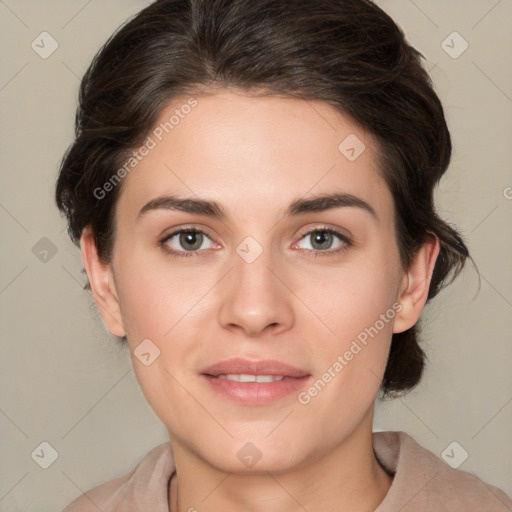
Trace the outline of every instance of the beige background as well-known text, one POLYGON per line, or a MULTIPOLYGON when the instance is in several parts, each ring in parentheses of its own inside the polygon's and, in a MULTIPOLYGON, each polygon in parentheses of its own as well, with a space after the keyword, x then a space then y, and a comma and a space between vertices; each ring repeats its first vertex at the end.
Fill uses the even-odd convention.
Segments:
MULTIPOLYGON (((52 198, 59 161, 71 141, 79 80, 96 51, 121 22, 148 4, 147 0, 73 1, 0 0, 0 24, 3 55, 0 73, 0 119, 2 124, 0 206, 2 238, 0 268, 1 347, 0 368, 0 511, 60 510, 82 491, 130 470, 149 449, 167 439, 165 429, 147 404, 134 378, 129 355, 106 333, 87 292, 83 291, 80 252, 69 240, 52 198), (51 56, 43 60, 30 46, 42 31, 50 33, 60 46, 51 56), (30 455, 45 441, 59 454, 49 469, 42 469, 30 455), (33 253, 44 236, 51 241, 57 251, 43 262, 33 253)), ((512 71, 510 66, 512 2, 491 0, 379 0, 379 4, 401 25, 411 42, 426 56, 429 70, 445 108, 454 143, 453 163, 437 194, 441 215, 461 229, 482 275, 480 292, 475 271, 470 264, 458 281, 425 309, 424 346, 431 363, 420 386, 406 397, 376 406, 375 430, 403 430, 439 456, 455 440, 470 454, 460 467, 512 494, 512 174, 512 71), (446 54, 440 43, 455 30, 470 44, 457 59, 446 54)))

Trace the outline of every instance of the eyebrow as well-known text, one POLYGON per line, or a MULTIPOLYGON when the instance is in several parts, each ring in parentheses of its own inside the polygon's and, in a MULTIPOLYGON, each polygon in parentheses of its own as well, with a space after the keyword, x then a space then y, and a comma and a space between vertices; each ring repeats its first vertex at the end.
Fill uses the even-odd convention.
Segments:
MULTIPOLYGON (((347 193, 330 193, 332 194, 321 195, 308 199, 301 198, 292 202, 286 211, 284 217, 296 216, 314 212, 321 212, 341 207, 357 207, 367 212, 378 222, 379 218, 373 207, 365 201, 358 197, 347 193)), ((143 206, 138 215, 138 218, 151 211, 164 209, 204 215, 221 220, 227 219, 228 215, 224 207, 216 201, 210 200, 165 195, 157 197, 153 199, 143 206)))

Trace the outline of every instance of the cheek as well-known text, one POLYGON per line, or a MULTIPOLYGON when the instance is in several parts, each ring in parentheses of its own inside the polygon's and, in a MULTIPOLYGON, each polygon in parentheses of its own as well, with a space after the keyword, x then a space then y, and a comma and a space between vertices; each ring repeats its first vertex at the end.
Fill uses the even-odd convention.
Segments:
POLYGON ((150 258, 151 254, 145 254, 141 251, 134 250, 129 252, 120 247, 117 263, 120 284, 118 288, 124 325, 126 330, 128 339, 135 343, 147 338, 161 341, 187 313, 191 309, 193 300, 199 292, 189 273, 188 278, 183 275, 183 271, 176 265, 166 264, 165 258, 159 256, 150 258))
MULTIPOLYGON (((157 407, 162 399, 162 390, 177 383, 173 381, 172 374, 181 381, 182 375, 187 373, 187 365, 191 364, 194 352, 200 351, 204 342, 205 316, 203 309, 203 304, 212 285, 208 279, 202 278, 189 265, 186 270, 175 265, 162 265, 162 261, 149 264, 132 265, 138 271, 129 271, 126 262, 120 277, 121 284, 119 291, 123 320, 135 372, 148 401, 157 407), (137 356, 143 351, 150 354, 149 360, 158 355, 150 365, 145 366, 137 356)), ((136 255, 132 255, 134 262, 136 255)))
POLYGON ((166 275, 159 268, 153 267, 132 276, 120 295, 128 342, 135 374, 140 387, 147 401, 164 424, 174 425, 176 418, 182 418, 189 413, 190 399, 183 387, 183 374, 187 374, 187 366, 193 346, 188 342, 191 333, 187 332, 187 337, 182 334, 195 320, 193 304, 202 296, 198 293, 182 293, 182 281, 174 275, 166 275))
POLYGON ((327 274, 314 282, 306 280, 300 295, 309 297, 308 307, 321 319, 321 323, 310 313, 304 322, 301 330, 308 332, 310 339, 316 337, 317 342, 308 348, 311 358, 317 361, 318 385, 303 400, 314 399, 318 408, 335 403, 350 403, 355 410, 370 405, 378 390, 386 365, 393 329, 394 318, 400 308, 394 293, 397 280, 395 255, 391 254, 386 260, 377 256, 377 251, 357 263, 327 274))
MULTIPOLYGON (((396 299, 394 292, 397 280, 392 268, 393 264, 391 257, 388 266, 374 259, 366 258, 353 265, 342 266, 338 269, 330 269, 322 274, 318 273, 313 278, 304 275, 297 295, 307 297, 308 315, 312 320, 316 317, 322 321, 317 323, 322 327, 327 339, 331 339, 334 344, 339 344, 356 337, 364 329, 373 325, 379 320, 381 314, 385 314, 393 305, 396 299)), ((386 324, 389 332, 393 325, 386 324)))

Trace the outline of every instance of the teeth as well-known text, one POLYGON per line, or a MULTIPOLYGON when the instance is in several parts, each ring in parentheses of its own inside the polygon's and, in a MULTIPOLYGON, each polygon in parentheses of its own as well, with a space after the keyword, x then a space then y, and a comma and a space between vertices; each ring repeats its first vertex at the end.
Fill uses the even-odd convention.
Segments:
POLYGON ((217 378, 246 383, 249 382, 253 382, 268 383, 284 379, 284 376, 266 375, 237 374, 225 374, 223 375, 218 375, 217 378))

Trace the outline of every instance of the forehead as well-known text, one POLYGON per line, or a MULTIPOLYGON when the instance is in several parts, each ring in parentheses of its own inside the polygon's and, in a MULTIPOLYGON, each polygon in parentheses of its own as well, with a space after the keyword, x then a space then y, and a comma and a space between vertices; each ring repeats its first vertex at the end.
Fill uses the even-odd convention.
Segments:
POLYGON ((285 209, 293 199, 336 191, 354 195, 371 204, 381 217, 389 217, 392 210, 392 198, 377 169, 377 145, 373 137, 350 118, 324 102, 273 96, 256 97, 230 92, 175 99, 163 108, 140 151, 137 162, 125 178, 118 208, 125 215, 132 217, 150 200, 165 194, 176 194, 188 197, 193 196, 214 200, 224 205, 229 215, 235 216, 268 213, 285 209), (144 145, 150 149, 142 151, 144 145))

